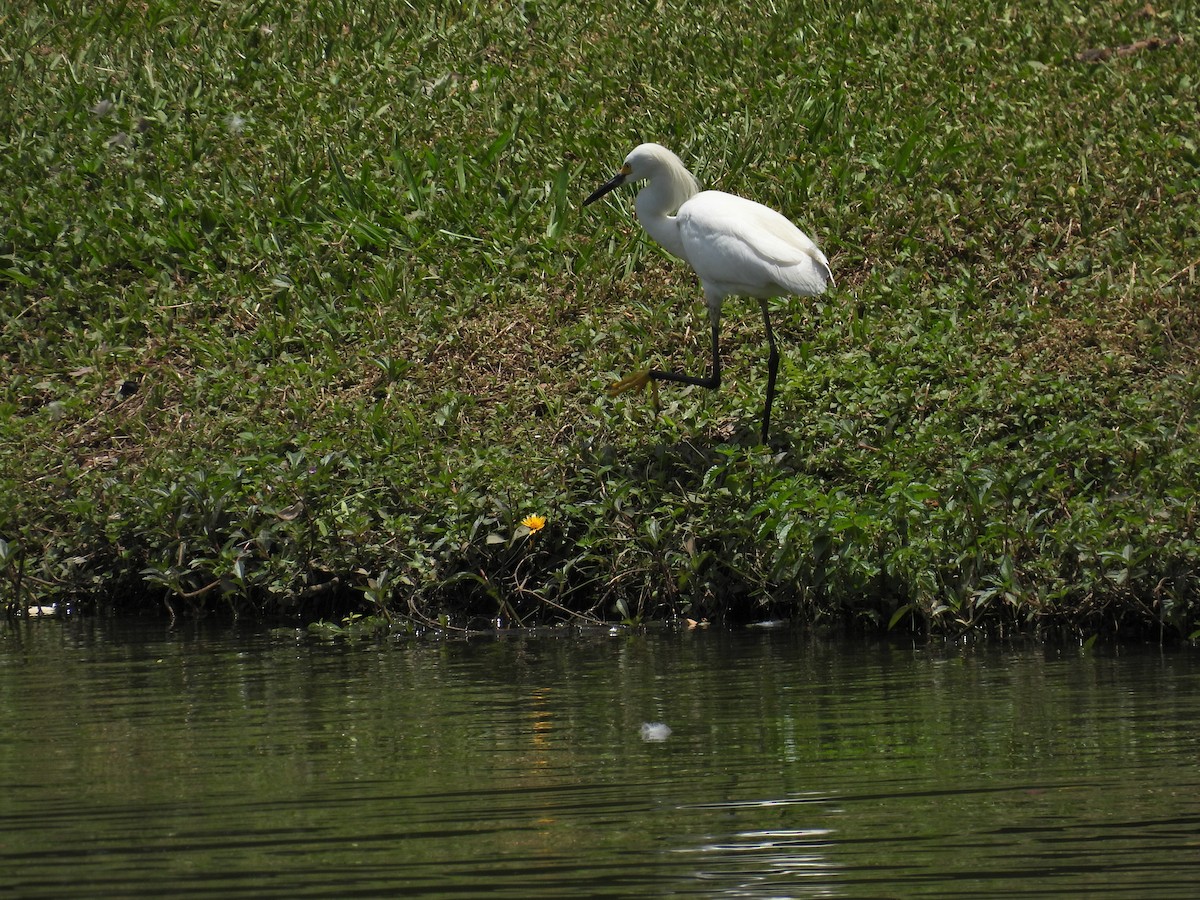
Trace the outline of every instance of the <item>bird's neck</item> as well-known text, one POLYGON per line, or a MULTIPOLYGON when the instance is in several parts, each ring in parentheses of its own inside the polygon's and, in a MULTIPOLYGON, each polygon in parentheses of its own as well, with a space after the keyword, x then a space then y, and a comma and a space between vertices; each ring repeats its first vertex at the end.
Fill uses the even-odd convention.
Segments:
POLYGON ((674 155, 664 151, 658 159, 659 167, 649 175, 647 183, 637 195, 636 207, 639 220, 651 237, 670 253, 688 262, 681 236, 677 213, 684 203, 701 191, 699 183, 674 155))
POLYGON ((677 218, 674 214, 688 196, 676 197, 663 190, 665 185, 652 183, 640 191, 636 200, 636 207, 638 219, 642 226, 652 238, 672 255, 687 261, 677 218))

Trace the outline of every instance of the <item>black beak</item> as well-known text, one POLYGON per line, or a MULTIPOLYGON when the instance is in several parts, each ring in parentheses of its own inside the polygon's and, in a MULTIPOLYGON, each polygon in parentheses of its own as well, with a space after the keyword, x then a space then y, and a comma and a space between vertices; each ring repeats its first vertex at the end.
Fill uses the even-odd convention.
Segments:
POLYGON ((583 206, 587 206, 613 190, 620 186, 625 182, 627 175, 626 171, 621 171, 611 179, 603 184, 584 200, 583 206))

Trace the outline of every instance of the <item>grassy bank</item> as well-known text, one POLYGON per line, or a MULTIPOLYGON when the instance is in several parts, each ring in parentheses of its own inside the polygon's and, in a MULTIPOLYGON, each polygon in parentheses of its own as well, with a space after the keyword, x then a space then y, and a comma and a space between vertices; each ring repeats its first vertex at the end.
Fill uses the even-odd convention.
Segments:
POLYGON ((1200 622, 1200 391, 1198 19, 1191 3, 877 2, 762 5, 561 3, 419 4, 331 3, 0 3, 0 143, 0 595, 11 607, 66 600, 121 609, 284 611, 310 618, 358 609, 432 622, 792 616, 869 628, 1069 625, 1188 635, 1200 622), (725 382, 716 394, 664 384, 658 416, 644 395, 605 396, 607 383, 646 363, 700 373, 708 361, 705 317, 695 278, 641 234, 628 190, 583 211, 578 204, 643 139, 671 145, 704 183, 776 206, 814 236, 830 258, 838 287, 820 300, 774 303, 782 360, 771 446, 755 442, 765 378, 765 344, 755 303, 730 300, 723 325, 725 382))

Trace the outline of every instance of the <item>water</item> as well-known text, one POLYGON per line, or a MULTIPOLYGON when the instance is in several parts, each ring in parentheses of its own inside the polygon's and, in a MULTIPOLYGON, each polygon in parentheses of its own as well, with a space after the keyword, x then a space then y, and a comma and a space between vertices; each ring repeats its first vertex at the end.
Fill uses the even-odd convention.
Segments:
POLYGON ((1200 876, 1200 654, 1135 647, 1092 654, 1034 646, 994 648, 828 641, 787 633, 550 636, 324 645, 281 633, 149 628, 108 623, 32 621, 0 626, 0 884, 19 897, 651 897, 1010 897, 1014 896, 1193 897, 1200 876), (670 726, 664 740, 643 740, 646 722, 670 726))

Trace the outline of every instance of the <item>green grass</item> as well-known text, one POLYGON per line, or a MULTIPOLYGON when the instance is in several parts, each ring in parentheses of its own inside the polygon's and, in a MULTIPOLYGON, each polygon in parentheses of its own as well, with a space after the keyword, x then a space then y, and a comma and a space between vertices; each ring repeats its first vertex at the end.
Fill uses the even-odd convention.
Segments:
POLYGON ((313 2, 153 3, 2 3, 0 12, 0 601, 12 608, 57 600, 104 608, 369 615, 449 622, 788 616, 874 628, 1072 628, 1188 635, 1200 624, 1200 381, 1196 10, 1189 4, 974 3, 710 4, 313 2), (643 139, 671 145, 704 183, 778 207, 816 238, 831 260, 838 288, 819 300, 775 303, 783 359, 771 447, 755 445, 765 379, 765 345, 755 303, 730 300, 723 325, 725 382, 716 394, 664 384, 657 418, 646 396, 606 397, 607 383, 645 363, 700 373, 707 363, 706 323, 695 277, 650 242, 633 220, 631 191, 583 211, 578 204, 643 139), (1084 63, 1078 52, 1179 34, 1182 43, 1084 63), (537 535, 519 525, 530 512, 549 518, 537 535))

